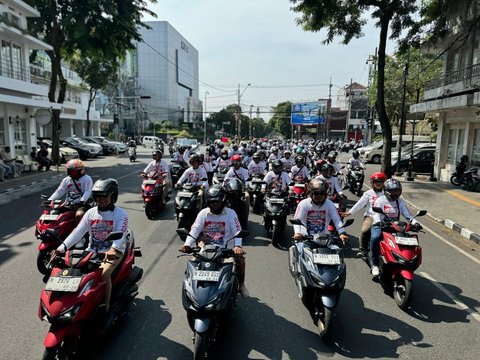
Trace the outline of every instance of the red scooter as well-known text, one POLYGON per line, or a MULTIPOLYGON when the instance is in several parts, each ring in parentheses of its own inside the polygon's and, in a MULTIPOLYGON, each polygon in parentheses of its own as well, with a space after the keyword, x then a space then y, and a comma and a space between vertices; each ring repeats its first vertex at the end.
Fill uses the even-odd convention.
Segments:
MULTIPOLYGON (((410 232, 419 232, 411 224, 411 219, 410 222, 398 221, 392 221, 382 225, 382 231, 383 239, 380 243, 380 273, 379 280, 386 292, 392 294, 397 305, 402 309, 406 309, 411 301, 414 272, 420 265, 422 261, 422 249, 418 241, 418 235, 410 232)), ((384 214, 383 209, 373 206, 372 210, 377 213, 384 214)), ((428 212, 425 210, 420 210, 412 219, 419 216, 423 216, 428 212)))
MULTIPOLYGON (((345 197, 340 196, 336 191, 331 197, 330 199, 334 204, 340 217, 341 218, 342 218, 342 214, 346 211, 346 205, 345 207, 346 197, 345 197)), ((328 231, 333 234, 336 230, 334 225, 332 221, 331 220, 328 226, 328 231)))
MULTIPOLYGON (((50 277, 42 291, 38 313, 41 320, 46 320, 52 324, 44 341, 45 348, 43 359, 61 359, 82 358, 80 352, 88 347, 88 341, 104 335, 110 331, 113 325, 126 310, 128 305, 138 294, 138 287, 137 282, 142 278, 143 270, 133 265, 135 257, 141 256, 140 248, 135 248, 133 235, 130 231, 127 237, 127 247, 121 262, 115 270, 112 276, 112 290, 110 308, 108 312, 100 310, 98 306, 103 303, 106 285, 101 278, 102 271, 99 267, 105 257, 104 253, 87 252, 82 250, 70 250, 63 256, 58 256, 53 260, 54 266, 50 277)), ((123 232, 112 232, 104 241, 118 240, 123 236, 123 232)), ((48 230, 52 236, 56 236, 53 231, 48 230)))
POLYGON ((165 208, 166 204, 164 201, 164 187, 163 183, 168 173, 163 172, 159 174, 155 174, 151 176, 142 172, 141 174, 144 178, 142 185, 142 196, 144 203, 145 213, 148 219, 153 219, 165 208))
MULTIPOLYGON (((48 264, 50 259, 51 251, 57 248, 61 243, 72 231, 76 227, 75 212, 75 207, 72 203, 61 200, 50 201, 46 200, 41 203, 42 213, 36 224, 35 237, 41 241, 38 247, 37 264, 37 268, 41 274, 46 275, 50 274, 51 268, 48 264), (50 236, 51 232, 46 232, 47 228, 54 231, 55 236, 50 236)), ((46 195, 42 195, 42 199, 46 199, 46 195)))
POLYGON ((300 201, 301 201, 307 197, 308 188, 307 187, 307 182, 309 182, 302 178, 297 176, 293 181, 293 186, 291 187, 290 198, 290 208, 293 213, 295 213, 297 207, 300 201))

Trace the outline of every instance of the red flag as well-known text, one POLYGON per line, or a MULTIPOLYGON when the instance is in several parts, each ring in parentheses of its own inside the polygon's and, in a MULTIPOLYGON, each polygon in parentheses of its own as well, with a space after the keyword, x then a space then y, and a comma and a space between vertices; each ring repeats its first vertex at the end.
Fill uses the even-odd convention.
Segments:
POLYGON ((222 142, 227 143, 229 142, 229 138, 227 137, 222 137, 221 140, 222 142))

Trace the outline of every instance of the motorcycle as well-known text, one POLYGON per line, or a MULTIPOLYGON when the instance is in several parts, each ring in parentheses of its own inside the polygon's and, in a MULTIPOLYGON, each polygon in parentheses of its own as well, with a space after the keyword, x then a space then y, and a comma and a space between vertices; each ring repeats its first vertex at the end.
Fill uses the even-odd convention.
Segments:
POLYGON ((348 172, 347 177, 350 191, 354 194, 358 196, 361 196, 363 184, 365 176, 364 173, 364 169, 358 167, 353 169, 349 169, 348 172))
POLYGON ((172 184, 173 185, 177 183, 179 178, 180 178, 188 167, 187 163, 183 161, 178 162, 173 160, 172 161, 170 165, 170 172, 172 184))
POLYGON ((167 174, 165 173, 158 174, 154 174, 153 176, 149 176, 144 174, 144 179, 142 183, 142 193, 141 193, 144 203, 145 213, 148 219, 153 219, 165 208, 166 204, 164 201, 164 187, 163 183, 167 174))
MULTIPOLYGON (((339 194, 335 192, 329 199, 333 202, 336 209, 341 219, 343 213, 346 212, 346 202, 347 198, 344 196, 340 196, 339 194)), ((336 233, 336 230, 332 220, 329 224, 328 227, 328 231, 332 233, 336 233)))
MULTIPOLYGON (((37 264, 37 268, 40 273, 44 275, 49 275, 51 271, 51 267, 49 263, 51 252, 61 244, 73 230, 76 226, 75 212, 77 208, 72 203, 61 200, 48 201, 46 195, 41 195, 43 200, 41 207, 43 210, 41 215, 37 221, 35 231, 35 236, 40 242, 38 247, 37 264), (48 228, 54 232, 47 231, 48 228)), ((78 249, 85 245, 83 241, 77 244, 78 249)))
POLYGON ((253 213, 257 214, 261 214, 264 195, 264 192, 262 192, 262 185, 266 183, 263 180, 263 175, 259 174, 255 174, 251 180, 248 184, 248 191, 250 200, 250 204, 252 207, 253 213))
MULTIPOLYGON (((178 229, 183 228, 189 229, 194 222, 200 210, 200 203, 199 192, 200 186, 188 183, 183 184, 181 189, 177 192, 175 200, 175 211, 178 224, 178 229)), ((183 241, 186 239, 182 239, 183 241)))
MULTIPOLYGON (((346 276, 346 267, 341 242, 331 234, 310 234, 307 227, 298 219, 290 219, 291 224, 304 226, 308 230, 308 235, 304 235, 302 241, 297 241, 289 248, 289 266, 290 272, 296 283, 302 303, 308 310, 313 321, 318 328, 320 337, 325 340, 329 340, 332 334, 334 311, 339 301, 341 292, 345 286, 346 276)), ((352 218, 345 222, 344 228, 354 223, 352 218)))
POLYGON ((128 154, 130 162, 135 162, 136 160, 136 148, 134 147, 129 147, 128 150, 128 154))
POLYGON ((169 145, 169 153, 172 158, 174 153, 175 151, 175 149, 174 145, 169 145))
MULTIPOLYGON (((108 333, 120 317, 125 314, 129 303, 138 295, 138 287, 137 282, 142 278, 143 270, 133 265, 135 257, 141 256, 140 248, 135 248, 133 234, 129 231, 127 238, 127 247, 123 258, 112 276, 112 289, 110 310, 102 312, 99 308, 103 301, 106 286, 102 279, 102 270, 99 266, 104 260, 106 254, 76 250, 69 250, 62 256, 58 256, 52 260, 54 267, 51 274, 41 294, 38 315, 40 319, 48 321, 51 325, 48 333, 44 341, 45 350, 43 356, 44 360, 81 358, 81 350, 85 351, 91 341, 108 333)), ((111 232, 105 241, 118 240, 123 236, 123 232, 111 232)), ((53 230, 47 230, 52 236, 56 236, 53 230)))
MULTIPOLYGON (((182 300, 183 306, 187 313, 188 324, 194 333, 194 360, 207 359, 213 352, 213 348, 218 334, 231 312, 235 309, 237 304, 238 282, 235 271, 234 254, 232 249, 227 248, 228 241, 224 246, 208 242, 202 247, 192 248, 193 260, 188 260, 182 287, 182 300)), ((188 237, 188 229, 177 229, 178 235, 182 238, 188 237)), ((246 237, 249 232, 242 230, 235 237, 246 237)), ((185 254, 178 257, 189 255, 185 254)))
POLYGON ((289 197, 287 191, 271 190, 266 193, 264 204, 264 227, 271 237, 273 246, 277 246, 279 244, 280 234, 285 230, 286 218, 289 213, 289 197))
POLYGON ((224 181, 224 188, 226 192, 226 200, 227 206, 235 211, 237 215, 241 225, 242 229, 247 229, 248 225, 249 207, 248 193, 245 192, 245 187, 243 183, 240 179, 235 178, 231 178, 224 181))
MULTIPOLYGON (((463 160, 458 163, 457 163, 456 167, 455 172, 451 175, 450 180, 451 183, 456 186, 459 186, 463 184, 463 178, 464 178, 467 165, 467 160, 463 160)), ((467 177, 469 176, 468 174, 467 177)))
POLYGON ((301 201, 307 197, 307 193, 308 191, 306 182, 297 178, 294 181, 293 185, 291 188, 290 202, 290 206, 291 212, 295 212, 297 207, 300 202, 301 201))
MULTIPOLYGON (((383 238, 380 244, 380 270, 379 281, 387 293, 392 294, 397 306, 402 309, 406 309, 411 301, 413 290, 414 271, 419 267, 422 261, 422 249, 418 241, 418 235, 410 233, 416 231, 411 225, 411 220, 417 217, 426 215, 427 210, 420 210, 409 222, 399 221, 391 221, 382 225, 382 232, 383 238)), ((372 210, 377 213, 384 214, 383 209, 374 206, 372 210)))
POLYGON ((469 190, 474 191, 477 186, 478 178, 478 168, 472 168, 464 172, 463 176, 461 178, 460 183, 465 189, 469 190))
POLYGON ((213 184, 223 184, 225 176, 229 169, 227 168, 229 167, 218 167, 214 172, 213 180, 213 184))

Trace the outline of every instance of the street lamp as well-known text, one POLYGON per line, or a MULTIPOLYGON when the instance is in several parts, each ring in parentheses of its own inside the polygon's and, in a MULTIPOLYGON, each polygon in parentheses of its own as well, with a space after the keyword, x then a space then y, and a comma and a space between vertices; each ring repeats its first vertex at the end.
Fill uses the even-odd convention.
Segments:
POLYGON ((237 93, 238 97, 238 103, 237 118, 238 116, 237 123, 237 135, 240 140, 241 138, 241 108, 240 104, 241 98, 244 93, 249 86, 251 86, 251 83, 248 83, 244 90, 241 93, 240 90, 240 84, 238 84, 238 89, 237 93))
POLYGON ((209 93, 207 90, 205 93, 204 110, 205 119, 204 122, 204 144, 206 144, 206 140, 207 126, 207 95, 209 95, 209 93))

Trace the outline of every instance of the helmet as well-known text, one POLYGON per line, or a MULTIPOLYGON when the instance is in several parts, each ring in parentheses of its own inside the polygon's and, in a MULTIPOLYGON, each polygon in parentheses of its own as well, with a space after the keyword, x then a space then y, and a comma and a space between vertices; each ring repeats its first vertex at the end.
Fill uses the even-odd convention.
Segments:
POLYGON ((298 146, 295 151, 297 154, 301 154, 303 149, 301 146, 298 146))
POLYGON ((468 162, 468 158, 469 159, 467 155, 463 155, 463 157, 462 155, 460 159, 461 161, 462 162, 468 162))
POLYGON ((84 167, 84 165, 82 161, 77 159, 72 159, 66 163, 67 174, 73 179, 77 180, 85 174, 84 167))
POLYGON ((228 150, 226 149, 222 149, 220 153, 221 158, 225 160, 228 159, 228 150))
POLYGON ((392 201, 393 200, 397 200, 400 196, 402 193, 402 188, 401 184, 398 180, 394 179, 389 179, 385 181, 384 188, 384 192, 388 200, 392 201))
POLYGON ((304 158, 301 156, 296 156, 295 158, 295 162, 298 166, 299 163, 303 163, 304 162, 304 158))
POLYGON ((387 179, 387 177, 384 173, 380 172, 375 172, 370 176, 370 180, 371 184, 376 181, 384 181, 384 183, 387 179))
POLYGON ((192 154, 189 159, 189 163, 192 164, 192 162, 197 162, 199 165, 201 162, 201 160, 199 155, 197 154, 192 154))
POLYGON ((318 171, 321 171, 323 166, 327 163, 326 162, 324 159, 320 159, 316 161, 316 167, 318 171))
POLYGON ((162 156, 163 154, 163 152, 162 151, 157 149, 157 150, 152 151, 152 156, 158 155, 162 156))
POLYGON ((226 196, 229 201, 231 205, 237 204, 240 202, 244 192, 244 185, 242 181, 240 179, 236 178, 230 178, 224 182, 223 186, 226 192, 226 196))
POLYGON ((273 153, 278 151, 278 148, 276 147, 272 147, 271 150, 272 154, 273 153))
POLYGON ((283 163, 279 160, 274 160, 272 163, 272 168, 275 174, 280 174, 283 168, 283 163))
POLYGON ((352 153, 352 157, 355 159, 358 159, 359 157, 359 152, 356 150, 355 149, 352 153))
POLYGON ((312 198, 314 192, 317 192, 324 193, 325 196, 328 192, 329 187, 327 182, 325 180, 318 178, 313 178, 308 184, 307 190, 312 198))
POLYGON ((254 153, 252 158, 253 158, 254 161, 258 160, 259 162, 261 158, 261 157, 260 153, 256 152, 258 153, 254 153))
POLYGON ((286 149, 284 152, 284 155, 288 155, 286 154, 291 155, 291 150, 286 149))
POLYGON ((329 152, 327 156, 327 160, 330 162, 334 162, 336 160, 336 156, 337 156, 336 152, 332 151, 333 152, 329 152))
POLYGON ((239 162, 241 165, 242 157, 240 155, 236 154, 232 156, 230 160, 231 160, 232 164, 235 162, 239 162))
POLYGON ((112 200, 112 204, 116 202, 118 198, 118 183, 116 179, 110 178, 100 179, 95 182, 92 188, 91 194, 93 199, 95 200, 97 196, 105 196, 112 195, 111 200, 112 200))
POLYGON ((224 147, 224 146, 223 142, 219 142, 217 146, 219 147, 217 148, 223 149, 224 147))
POLYGON ((226 193, 223 187, 219 184, 215 184, 210 187, 209 188, 206 193, 206 202, 209 207, 211 212, 215 214, 220 214, 223 210, 225 206, 225 203, 226 193), (215 201, 219 201, 221 202, 221 206, 217 207, 212 207, 210 203, 215 201))
POLYGON ((322 175, 326 178, 330 178, 334 173, 334 169, 332 165, 327 163, 326 163, 322 165, 321 171, 322 175))

